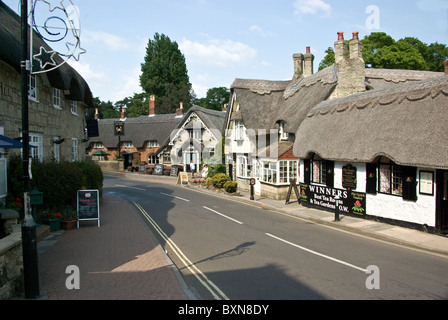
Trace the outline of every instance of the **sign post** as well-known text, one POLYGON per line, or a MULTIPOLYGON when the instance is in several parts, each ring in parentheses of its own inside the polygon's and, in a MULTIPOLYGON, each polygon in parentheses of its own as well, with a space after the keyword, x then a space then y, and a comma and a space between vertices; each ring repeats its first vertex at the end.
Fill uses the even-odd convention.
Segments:
POLYGON ((100 227, 99 192, 98 190, 79 190, 77 197, 77 206, 78 216, 77 227, 79 230, 79 221, 98 221, 98 227, 100 227))

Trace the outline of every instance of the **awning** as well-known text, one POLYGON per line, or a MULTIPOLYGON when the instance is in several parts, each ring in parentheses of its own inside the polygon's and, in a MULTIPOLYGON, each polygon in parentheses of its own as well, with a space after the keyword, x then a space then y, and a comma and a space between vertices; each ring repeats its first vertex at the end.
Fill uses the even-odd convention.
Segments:
MULTIPOLYGON (((21 149, 23 148, 23 144, 19 141, 0 135, 0 148, 5 149, 21 149)), ((30 145, 30 148, 37 148, 34 146, 30 145)))
POLYGON ((22 147, 22 143, 16 140, 0 135, 0 148, 9 149, 21 149, 22 147))

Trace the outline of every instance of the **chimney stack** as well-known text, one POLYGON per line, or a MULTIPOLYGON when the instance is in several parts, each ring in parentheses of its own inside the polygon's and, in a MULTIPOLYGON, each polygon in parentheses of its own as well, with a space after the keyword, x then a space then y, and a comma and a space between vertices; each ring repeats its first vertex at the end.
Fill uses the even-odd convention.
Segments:
POLYGON ((119 120, 124 121, 125 121, 127 117, 127 114, 126 107, 123 107, 121 113, 121 119, 119 120))
POLYGON ((445 75, 448 75, 448 60, 445 60, 444 65, 444 71, 445 75))
POLYGON ((363 59, 363 45, 361 41, 359 39, 359 32, 353 32, 353 37, 351 42, 350 43, 350 58, 353 59, 363 59))
POLYGON ((312 75, 314 72, 313 66, 314 62, 314 56, 315 55, 311 54, 311 51, 310 47, 307 47, 306 49, 306 53, 304 56, 304 76, 306 77, 312 75))
POLYGON ((182 117, 183 115, 183 102, 180 102, 180 106, 176 111, 176 117, 182 117))
POLYGON ((335 62, 338 63, 345 60, 347 58, 348 52, 348 46, 345 40, 344 39, 344 32, 338 32, 338 39, 335 43, 335 62))
POLYGON ((154 117, 156 115, 155 110, 156 105, 155 96, 153 95, 150 96, 149 107, 149 117, 154 117))
POLYGON ((331 99, 338 98, 351 95, 357 93, 366 91, 365 76, 365 63, 363 59, 363 47, 362 43, 359 39, 359 32, 353 32, 353 36, 349 46, 345 40, 343 32, 338 32, 338 39, 335 43, 335 70, 337 74, 338 80, 337 86, 330 98, 331 99), (350 45, 350 57, 348 57, 348 48, 350 45))
POLYGON ((304 58, 303 54, 299 53, 293 55, 294 65, 294 79, 299 79, 303 74, 303 70, 304 58))

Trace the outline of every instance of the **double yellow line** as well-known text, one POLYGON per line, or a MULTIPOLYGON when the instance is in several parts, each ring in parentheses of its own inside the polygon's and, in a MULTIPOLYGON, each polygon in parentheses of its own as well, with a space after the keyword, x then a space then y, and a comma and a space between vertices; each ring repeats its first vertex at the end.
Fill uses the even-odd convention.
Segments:
POLYGON ((143 208, 139 203, 133 202, 134 204, 162 238, 169 245, 171 249, 177 256, 186 267, 196 278, 212 295, 216 300, 229 300, 229 298, 204 274, 192 263, 180 249, 165 233, 152 218, 143 208))

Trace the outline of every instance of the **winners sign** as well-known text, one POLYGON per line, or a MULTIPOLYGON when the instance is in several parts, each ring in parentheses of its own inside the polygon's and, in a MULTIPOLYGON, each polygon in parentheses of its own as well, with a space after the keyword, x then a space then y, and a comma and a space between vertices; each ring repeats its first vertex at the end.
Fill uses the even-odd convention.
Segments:
POLYGON ((366 216, 366 194, 349 190, 336 189, 324 186, 320 186, 305 184, 300 184, 301 192, 300 197, 302 205, 323 208, 326 210, 330 210, 332 211, 336 209, 336 198, 339 198, 338 202, 338 206, 341 214, 360 216, 366 216))

